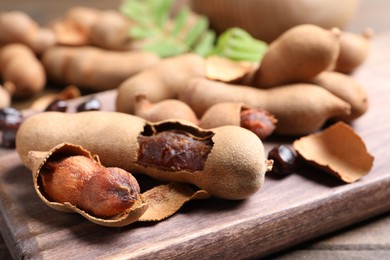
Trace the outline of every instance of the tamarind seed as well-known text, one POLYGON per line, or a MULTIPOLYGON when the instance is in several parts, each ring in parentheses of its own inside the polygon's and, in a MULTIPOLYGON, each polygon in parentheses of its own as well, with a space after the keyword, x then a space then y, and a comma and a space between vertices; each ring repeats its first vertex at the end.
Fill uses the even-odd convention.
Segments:
POLYGON ((77 112, 90 111, 96 111, 101 110, 101 105, 102 107, 101 101, 94 97, 92 97, 78 105, 77 108, 77 112))
POLYGON ((62 112, 66 112, 66 111, 68 107, 68 102, 65 100, 57 99, 53 101, 46 107, 45 111, 53 111, 62 112))
POLYGON ((23 119, 23 117, 20 111, 14 108, 8 107, 6 108, 0 109, 0 130, 2 130, 1 142, 1 146, 4 148, 13 148, 15 147, 15 143, 16 133, 23 119))
POLYGON ((274 161, 273 166, 271 173, 272 172, 279 175, 284 175, 282 176, 288 175, 292 173, 296 170, 297 166, 297 153, 291 148, 285 145, 277 145, 270 151, 268 155, 268 159, 274 161))
POLYGON ((2 134, 2 144, 1 142, 2 147, 7 148, 15 148, 15 144, 16 134, 21 122, 20 120, 20 122, 11 124, 7 124, 3 129, 2 134))
POLYGON ((20 123, 22 120, 22 115, 20 111, 14 108, 10 107, 8 107, 0 109, 0 130, 1 130, 9 124, 13 124, 20 123))

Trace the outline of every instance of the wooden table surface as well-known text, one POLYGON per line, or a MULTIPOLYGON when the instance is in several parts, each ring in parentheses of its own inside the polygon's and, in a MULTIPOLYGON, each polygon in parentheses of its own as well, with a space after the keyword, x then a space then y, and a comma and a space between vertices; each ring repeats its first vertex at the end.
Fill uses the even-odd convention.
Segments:
MULTIPOLYGON (((347 258, 374 259, 385 259, 390 258, 390 213, 385 213, 360 223, 342 229, 329 235, 325 236, 278 253, 271 257, 281 259, 328 259, 332 258, 343 259, 347 258)), ((58 1, 38 0, 33 2, 26 0, 2 0, 0 3, 0 10, 23 10, 28 12, 35 18, 43 22, 50 20, 58 13, 62 12, 71 5, 82 4, 104 8, 117 6, 120 1, 99 1, 97 5, 91 1, 58 1)), ((390 34, 390 17, 388 14, 390 10, 390 2, 386 0, 362 0, 358 14, 347 29, 353 31, 359 31, 366 26, 371 26, 378 36, 390 34)), ((0 259, 12 259, 4 242, 0 238, 0 259)), ((388 66, 381 66, 381 71, 382 75, 388 75, 390 79, 390 61, 385 59, 382 63, 388 66)), ((358 72, 356 76, 364 78, 368 75, 362 75, 358 72)), ((385 115, 389 112, 384 110, 383 120, 387 120, 385 115)), ((389 58, 389 51, 384 59, 389 58)), ((387 45, 390 46, 390 40, 387 45)))

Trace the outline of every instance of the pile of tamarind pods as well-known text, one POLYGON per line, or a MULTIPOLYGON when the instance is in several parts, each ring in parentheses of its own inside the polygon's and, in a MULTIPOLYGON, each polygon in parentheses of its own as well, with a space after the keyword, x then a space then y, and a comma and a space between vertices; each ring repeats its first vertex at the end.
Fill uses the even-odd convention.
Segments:
MULTIPOLYGON (((214 196, 226 199, 246 199, 260 189, 266 172, 272 168, 272 162, 266 159, 262 141, 271 135, 303 136, 318 131, 328 122, 350 122, 362 116, 368 109, 368 97, 363 87, 350 74, 363 63, 368 54, 372 32, 368 29, 360 35, 341 31, 336 28, 329 30, 310 24, 299 25, 288 30, 271 43, 262 60, 243 69, 242 64, 234 63, 242 72, 234 81, 218 80, 210 76, 207 69, 213 61, 213 57, 205 58, 190 53, 171 58, 163 59, 151 53, 139 50, 123 35, 131 22, 115 11, 99 11, 82 7, 71 10, 46 28, 41 27, 25 14, 14 12, 0 14, 0 28, 7 28, 0 36, 0 71, 4 88, 0 92, 0 107, 11 106, 11 98, 28 98, 38 94, 49 81, 65 85, 72 84, 97 92, 116 88, 115 112, 100 111, 77 113, 46 112, 32 115, 22 123, 16 137, 16 149, 24 165, 32 170, 35 189, 40 198, 48 205, 58 210, 76 212, 96 223, 109 226, 122 226, 141 219, 162 219, 172 214, 187 200, 214 196), (147 210, 155 195, 142 194, 135 178, 123 171, 145 174, 163 182, 186 183, 196 186, 199 190, 190 192, 187 187, 174 184, 168 188, 175 191, 171 197, 179 200, 180 206, 174 205, 164 217, 147 210), (103 190, 110 191, 103 204, 97 205, 93 194, 103 190), (80 164, 75 180, 61 173, 63 168, 77 169, 73 164, 80 164), (18 23, 31 33, 18 33, 9 25, 18 23), (67 182, 58 192, 54 187, 67 182), (68 198, 60 194, 72 194, 68 198)), ((222 75, 230 73, 222 64, 218 69, 222 75)))

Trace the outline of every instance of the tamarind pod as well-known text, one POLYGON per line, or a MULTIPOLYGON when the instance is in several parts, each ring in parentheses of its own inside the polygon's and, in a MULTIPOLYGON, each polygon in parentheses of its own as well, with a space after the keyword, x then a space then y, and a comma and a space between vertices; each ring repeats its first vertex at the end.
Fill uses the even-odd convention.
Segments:
POLYGON ((140 95, 136 97, 136 102, 134 110, 134 115, 138 116, 150 122, 154 122, 172 119, 177 119, 186 120, 195 124, 198 124, 198 120, 195 114, 191 108, 185 103, 179 100, 173 99, 168 99, 153 103, 150 102, 145 95, 140 95))
POLYGON ((131 49, 131 40, 129 34, 129 29, 131 26, 131 21, 126 17, 119 12, 111 10, 106 10, 108 11, 103 11, 99 17, 94 24, 90 27, 90 40, 93 45, 110 50, 121 50, 123 51, 131 49))
POLYGON ((91 44, 91 36, 90 38, 92 28, 99 18, 102 15, 103 11, 98 9, 89 7, 81 6, 77 6, 71 8, 65 12, 63 16, 56 19, 49 24, 50 29, 56 34, 57 42, 61 45, 78 46, 91 44))
POLYGON ((46 82, 46 77, 44 69, 42 65, 30 48, 22 44, 16 43, 5 45, 0 50, 0 70, 5 87, 12 90, 12 95, 18 98, 26 98, 35 95, 43 90, 46 82))
POLYGON ((41 27, 25 13, 18 11, 12 11, 0 13, 0 44, 20 43, 26 45, 30 48, 36 53, 39 54, 43 51, 56 43, 56 39, 54 34, 51 30, 41 27))
POLYGON ((186 87, 190 78, 197 77, 204 77, 205 73, 205 62, 203 58, 194 54, 185 54, 174 57, 165 59, 156 65, 139 73, 120 84, 116 101, 116 111, 133 114, 137 96, 141 95, 145 95, 149 101, 153 103, 167 99, 176 98, 181 89, 186 87))
POLYGON ((336 62, 334 70, 342 73, 349 74, 351 73, 365 61, 370 51, 371 47, 371 40, 374 34, 372 28, 367 28, 360 34, 349 32, 342 32, 340 36, 340 52, 336 62))
POLYGON ((56 210, 64 212, 74 212, 78 213, 90 221, 103 226, 116 227, 125 226, 138 220, 148 207, 143 198, 139 193, 139 186, 133 176, 123 170, 115 168, 105 168, 101 165, 97 156, 93 155, 82 147, 73 144, 63 143, 54 147, 47 151, 30 151, 28 155, 32 172, 35 191, 41 200, 50 207, 56 210))
POLYGON ((339 40, 340 30, 336 29, 331 30, 327 30, 315 25, 307 24, 302 24, 294 27, 288 30, 281 35, 273 42, 269 46, 254 77, 253 85, 262 88, 268 88, 281 85, 300 82, 309 80, 314 77, 334 63, 338 56, 340 48, 339 40))
POLYGON ((351 114, 349 115, 337 117, 337 119, 342 120, 348 122, 356 119, 365 114, 368 109, 369 105, 369 99, 368 95, 364 89, 357 80, 345 74, 333 71, 325 71, 321 73, 311 81, 312 83, 322 87, 346 102, 351 105, 351 114))
POLYGON ((63 45, 75 46, 88 45, 92 45, 111 50, 129 50, 131 46, 128 31, 131 24, 131 21, 119 12, 112 10, 103 10, 87 7, 78 6, 71 8, 61 17, 50 24, 50 26, 56 34, 59 43, 63 45))
POLYGON ((32 168, 27 156, 29 151, 45 151, 61 143, 71 143, 79 145, 99 156, 103 165, 118 167, 133 173, 142 173, 163 181, 170 181, 191 183, 208 192, 210 195, 226 199, 244 199, 256 192, 263 183, 265 172, 271 167, 270 162, 265 159, 263 144, 257 136, 248 130, 235 126, 226 126, 208 130, 204 130, 193 125, 177 121, 166 121, 154 123, 149 123, 138 117, 122 113, 98 111, 92 111, 83 113, 67 114, 56 112, 47 112, 34 115, 26 119, 19 129, 16 138, 16 149, 22 161, 27 167, 32 168))
POLYGON ((218 103, 210 107, 203 115, 199 122, 199 127, 206 129, 213 128, 226 125, 234 125, 238 126, 243 127, 255 133, 262 140, 272 134, 275 129, 276 119, 264 109, 247 107, 242 103, 225 102, 221 103, 218 103))
POLYGON ((149 52, 137 51, 120 52, 105 50, 89 46, 79 47, 56 46, 46 50, 43 54, 42 61, 48 75, 49 79, 64 84, 74 84, 84 88, 96 91, 102 91, 117 88, 122 81, 149 67, 159 62, 159 57, 154 54, 149 52))
POLYGON ((202 117, 206 110, 217 103, 228 102, 240 102, 248 106, 263 108, 273 115, 278 121, 276 126, 275 133, 285 135, 304 135, 315 131, 321 128, 328 119, 350 115, 350 105, 321 87, 311 84, 294 84, 277 87, 267 90, 244 86, 234 85, 199 78, 190 80, 188 87, 179 95, 179 99, 185 102, 192 108, 198 117, 202 117))

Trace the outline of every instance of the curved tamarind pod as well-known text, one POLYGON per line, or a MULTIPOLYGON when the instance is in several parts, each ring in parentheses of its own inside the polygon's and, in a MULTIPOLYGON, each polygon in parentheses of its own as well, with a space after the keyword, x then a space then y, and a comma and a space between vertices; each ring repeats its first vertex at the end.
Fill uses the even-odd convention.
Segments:
POLYGON ((275 129, 275 125, 277 122, 276 118, 265 110, 260 108, 253 108, 245 106, 243 103, 223 102, 224 103, 219 103, 212 106, 205 112, 199 122, 199 127, 206 129, 213 128, 226 125, 234 125, 242 127, 247 129, 253 132, 262 140, 272 134, 275 129))
POLYGON ((136 101, 134 109, 134 115, 138 116, 150 122, 154 122, 172 119, 177 119, 186 120, 195 124, 198 124, 198 120, 195 114, 191 108, 185 103, 179 100, 174 99, 170 99, 164 100, 154 103, 150 102, 145 95, 140 95, 136 97, 136 101))
POLYGON ((325 71, 321 73, 311 81, 312 83, 322 87, 338 97, 351 105, 351 114, 349 115, 337 117, 337 119, 349 122, 358 118, 364 114, 368 110, 369 104, 368 99, 369 101, 368 95, 364 89, 357 80, 345 74, 333 71, 325 71))
POLYGON ((315 131, 321 128, 328 119, 350 115, 350 105, 321 87, 311 84, 293 84, 265 90, 242 86, 228 84, 199 78, 191 80, 187 88, 179 95, 179 99, 187 103, 200 118, 206 110, 217 103, 228 102, 241 102, 248 106, 263 108, 276 117, 278 121, 276 126, 275 133, 285 135, 304 135, 315 131))
POLYGON ((76 47, 57 46, 49 49, 43 53, 42 62, 47 72, 48 77, 52 80, 64 84, 74 84, 81 87, 95 91, 102 91, 117 88, 121 82, 141 71, 158 63, 160 59, 158 56, 150 52, 138 51, 113 51, 105 50, 90 46, 76 47))
POLYGON ((0 70, 4 87, 13 91, 12 95, 19 98, 26 98, 37 94, 42 91, 45 86, 46 80, 46 76, 44 68, 31 49, 24 45, 19 43, 13 43, 5 46, 0 49, 0 70))
POLYGON ((167 99, 176 98, 180 90, 181 89, 186 87, 190 78, 197 77, 204 77, 205 73, 205 62, 203 58, 194 54, 185 54, 175 57, 166 59, 154 66, 141 72, 134 76, 124 81, 118 88, 118 93, 116 103, 116 111, 133 114, 137 96, 141 95, 145 95, 149 101, 153 103, 167 99))
POLYGON ((57 42, 61 45, 76 46, 87 45, 91 45, 91 41, 90 37, 92 28, 97 22, 104 12, 104 11, 94 8, 82 6, 76 6, 67 10, 62 17, 60 17, 51 22, 50 22, 49 26, 56 36, 57 42))
POLYGON ((45 204, 54 209, 65 212, 74 212, 78 213, 87 219, 97 224, 105 226, 116 227, 125 226, 138 220, 148 207, 140 194, 138 183, 132 175, 118 168, 106 168, 101 165, 98 158, 80 146, 64 143, 58 145, 47 151, 29 151, 28 156, 33 176, 34 188, 39 197, 45 204))
POLYGON ((359 66, 364 62, 368 55, 370 51, 371 40, 374 34, 372 28, 366 28, 361 34, 357 34, 349 32, 342 32, 340 36, 340 52, 336 62, 334 70, 343 73, 347 74, 351 73, 359 66))
POLYGON ((0 39, 0 44, 20 43, 26 45, 36 53, 39 54, 43 52, 46 49, 56 44, 56 38, 53 32, 48 29, 42 28, 29 16, 25 13, 18 11, 12 11, 0 13, 0 32, 1 30, 0 39))
POLYGON ((331 30, 327 30, 315 25, 307 24, 303 24, 294 27, 288 30, 278 37, 275 41, 271 43, 261 62, 259 68, 255 74, 254 78, 253 85, 262 88, 268 88, 281 85, 300 82, 309 80, 314 77, 334 63, 339 54, 340 47, 339 40, 340 30, 336 29, 331 30))
POLYGON ((34 115, 25 120, 18 131, 16 139, 16 148, 22 161, 27 167, 32 168, 27 156, 29 151, 45 151, 58 144, 67 142, 80 145, 94 154, 98 154, 104 166, 115 166, 133 173, 143 173, 159 180, 191 183, 203 190, 207 191, 210 195, 226 199, 244 199, 256 192, 264 182, 264 174, 271 166, 271 162, 265 159, 263 144, 257 136, 248 130, 235 126, 228 126, 205 130, 190 124, 177 121, 166 121, 154 123, 149 123, 138 117, 122 113, 96 111, 75 114, 66 114, 58 112, 47 112, 34 115))

